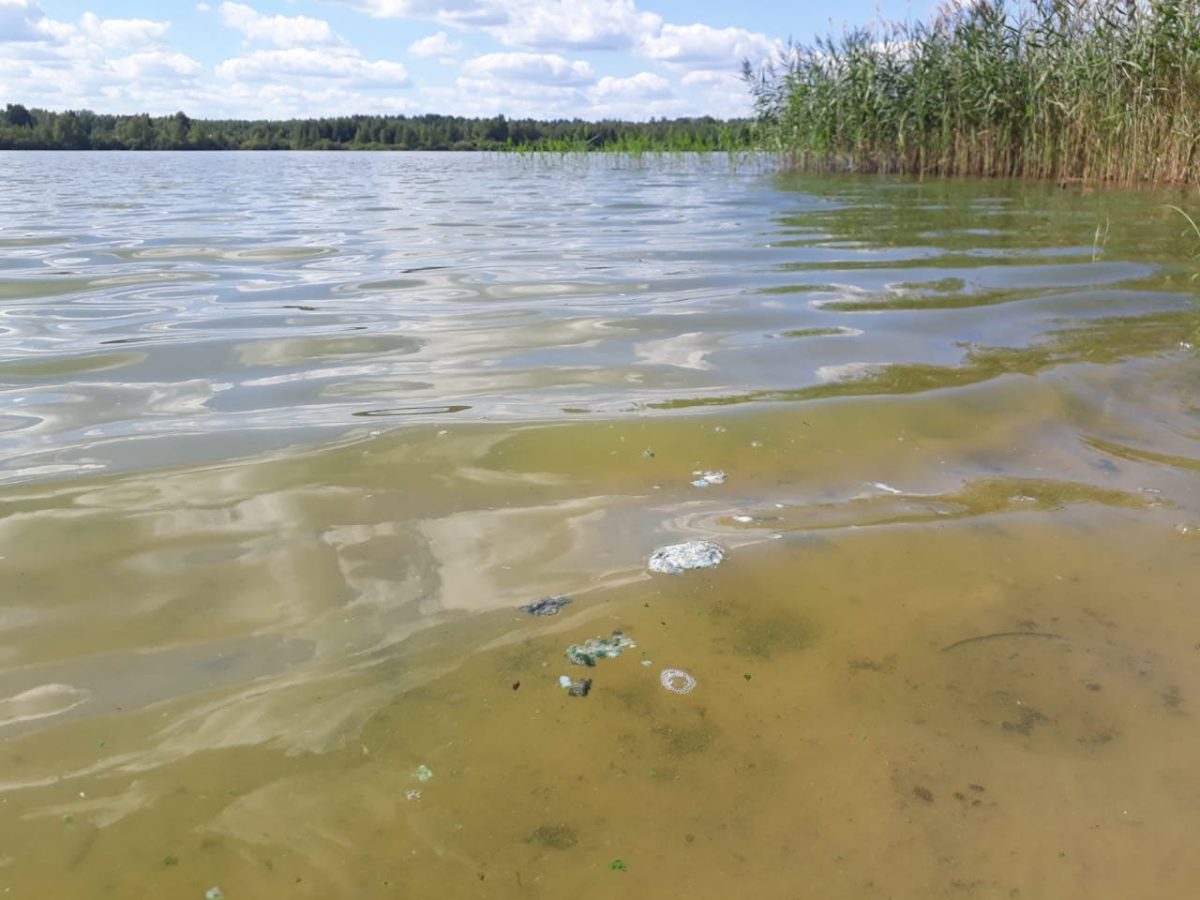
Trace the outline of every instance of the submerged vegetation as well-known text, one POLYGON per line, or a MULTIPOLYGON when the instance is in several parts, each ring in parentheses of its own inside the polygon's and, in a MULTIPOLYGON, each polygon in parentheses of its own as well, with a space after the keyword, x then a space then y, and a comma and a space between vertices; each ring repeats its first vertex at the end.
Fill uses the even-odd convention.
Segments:
POLYGON ((879 24, 816 40, 812 45, 791 44, 776 62, 758 70, 744 67, 768 148, 788 155, 795 167, 934 175, 1014 176, 1070 180, 1196 182, 1200 174, 1200 0, 975 0, 945 5, 932 21, 879 24))
POLYGON ((0 114, 0 149, 85 150, 501 150, 548 152, 610 151, 624 153, 746 150, 752 143, 753 123, 745 120, 722 121, 709 117, 652 120, 646 122, 559 120, 510 120, 501 115, 489 119, 437 115, 399 116, 356 115, 331 118, 265 121, 192 119, 182 112, 169 116, 99 114, 88 110, 53 112, 11 103, 0 114))

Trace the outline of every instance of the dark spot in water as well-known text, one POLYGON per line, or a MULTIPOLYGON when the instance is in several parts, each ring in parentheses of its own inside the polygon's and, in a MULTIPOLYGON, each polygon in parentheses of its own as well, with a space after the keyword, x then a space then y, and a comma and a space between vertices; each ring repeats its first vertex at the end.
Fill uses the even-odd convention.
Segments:
POLYGON ((787 614, 778 614, 773 616, 751 619, 743 623, 735 634, 734 647, 744 655, 768 660, 773 654, 798 650, 808 645, 812 639, 812 629, 808 622, 798 616, 787 614))
POLYGON ((1078 740, 1082 743, 1092 745, 1101 745, 1106 744, 1112 741, 1118 736, 1118 732, 1114 729, 1102 729, 1089 732, 1078 740))
POLYGON ((1169 710, 1174 711, 1179 711, 1183 703, 1183 698, 1178 685, 1170 685, 1161 695, 1164 706, 1169 710))
POLYGON ((542 825, 535 829, 526 840, 527 843, 535 842, 554 849, 565 850, 574 847, 578 842, 578 837, 576 831, 568 825, 559 824, 557 825, 542 825))
POLYGON ((982 793, 986 791, 986 788, 980 784, 973 783, 968 785, 969 789, 978 793, 982 793))
POLYGON ((715 735, 714 729, 702 725, 696 728, 680 729, 663 726, 654 729, 654 733, 661 738, 668 753, 673 756, 682 756, 700 753, 708 749, 715 735))
POLYGON ((931 804, 934 802, 934 794, 927 788, 919 785, 914 787, 912 793, 918 799, 926 803, 931 804))
POLYGON ((848 664, 848 668, 852 671, 870 671, 885 674, 891 674, 895 672, 897 655, 892 654, 878 661, 867 658, 862 658, 851 660, 848 664))
POLYGON ((1098 692, 1102 690, 1102 687, 1099 683, 1091 682, 1086 684, 1086 690, 1093 692, 1098 692))
POLYGON ((1026 707, 1022 709, 1021 714, 1017 722, 1002 722, 1002 728, 1007 731, 1011 731, 1025 735, 1030 735, 1036 726, 1054 721, 1032 707, 1026 707))

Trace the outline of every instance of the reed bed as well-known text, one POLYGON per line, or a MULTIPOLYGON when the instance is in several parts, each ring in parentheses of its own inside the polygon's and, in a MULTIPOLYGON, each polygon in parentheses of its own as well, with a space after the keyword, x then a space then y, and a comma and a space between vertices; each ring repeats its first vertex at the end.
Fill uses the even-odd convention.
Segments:
POLYGON ((791 44, 776 61, 756 71, 747 63, 743 71, 753 94, 766 149, 785 154, 796 168, 1099 181, 1196 183, 1200 175, 1200 0, 977 0, 946 5, 929 21, 880 23, 815 40, 812 45, 791 44))

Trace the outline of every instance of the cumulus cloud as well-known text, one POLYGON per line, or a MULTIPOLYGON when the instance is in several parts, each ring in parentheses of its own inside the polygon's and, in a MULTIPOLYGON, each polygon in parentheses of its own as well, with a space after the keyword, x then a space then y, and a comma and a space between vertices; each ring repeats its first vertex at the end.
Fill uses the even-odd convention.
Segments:
MULTIPOLYGON (((430 20, 457 27, 479 27, 502 24, 508 20, 509 16, 504 0, 343 0, 347 5, 379 18, 414 18, 430 20)), ((524 0, 509 0, 520 4, 524 0)))
POLYGON ((367 59, 320 18, 264 14, 255 0, 207 0, 194 6, 230 28, 231 45, 242 38, 248 43, 212 69, 192 58, 169 22, 143 18, 105 18, 90 12, 68 22, 48 18, 35 0, 0 0, 0 86, 13 100, 54 109, 84 106, 106 111, 166 113, 182 108, 194 116, 300 116, 357 111, 426 111, 476 115, 645 119, 654 116, 714 114, 720 116, 747 115, 751 105, 738 73, 742 57, 757 61, 773 54, 779 44, 767 36, 740 28, 718 28, 703 23, 675 24, 639 7, 638 0, 336 0, 376 17, 401 17, 436 23, 442 28, 407 47, 410 57, 450 63, 463 56, 463 33, 490 43, 460 65, 456 80, 419 84, 416 98, 406 93, 412 84, 399 45, 383 59, 367 59), (617 76, 606 73, 599 54, 579 59, 583 50, 622 54, 619 64, 635 74, 617 76))
POLYGON ((637 9, 634 0, 343 0, 349 5, 376 17, 424 19, 459 28, 481 29, 507 46, 531 49, 628 49, 637 45, 643 35, 657 33, 662 24, 662 17, 637 9))
POLYGON ((622 50, 634 47, 644 34, 655 34, 662 25, 662 19, 655 14, 639 11, 632 0, 517 0, 509 5, 507 21, 486 29, 506 45, 552 49, 561 48, 622 50))
POLYGON ((471 59, 464 63, 461 71, 465 77, 473 79, 489 79, 536 82, 544 84, 567 85, 581 85, 593 83, 595 75, 589 63, 582 61, 571 61, 556 54, 541 54, 512 52, 488 54, 471 59))
POLYGON ((755 61, 773 56, 778 44, 764 35, 733 27, 719 28, 697 23, 690 25, 664 24, 658 33, 644 38, 639 49, 642 54, 650 58, 671 63, 737 66, 742 59, 748 58, 755 61))
POLYGON ((332 45, 345 43, 334 32, 326 21, 305 16, 266 16, 247 5, 231 2, 223 2, 218 11, 222 23, 241 32, 249 41, 262 41, 286 48, 318 45, 332 45))
POLYGON ((160 42, 164 38, 169 27, 169 22, 140 19, 101 19, 93 13, 87 11, 80 20, 80 28, 83 33, 97 43, 109 47, 139 47, 160 42))
POLYGON ((315 84, 283 81, 274 83, 234 83, 221 85, 219 92, 212 88, 196 101, 195 108, 218 110, 221 116, 251 118, 261 118, 268 109, 273 118, 304 118, 345 115, 349 111, 365 114, 396 115, 412 108, 412 98, 387 92, 385 84, 374 90, 364 91, 352 84, 322 82, 315 84))
POLYGON ((262 50, 224 61, 215 68, 219 77, 237 82, 268 82, 295 79, 306 79, 374 87, 380 86, 403 87, 409 83, 407 71, 402 64, 389 61, 367 61, 353 51, 306 48, 290 48, 277 50, 262 50))
POLYGON ((34 3, 29 0, 0 0, 0 43, 13 42, 33 42, 45 40, 47 36, 45 32, 40 26, 46 17, 42 10, 34 3))
POLYGON ((136 53, 126 57, 111 60, 108 65, 110 69, 123 79, 138 80, 155 78, 175 80, 180 76, 193 76, 200 72, 202 68, 198 62, 182 53, 169 51, 154 50, 145 52, 136 53))
POLYGON ((591 95, 596 101, 604 101, 668 97, 671 93, 669 81, 661 76, 651 72, 642 72, 630 77, 622 78, 610 76, 602 77, 596 84, 591 95))
POLYGON ((638 9, 635 0, 440 0, 345 0, 348 4, 376 17, 428 19, 457 27, 480 29, 508 46, 536 50, 593 49, 628 50, 652 59, 675 63, 716 63, 736 66, 742 58, 761 59, 771 55, 779 44, 765 35, 739 28, 717 28, 701 23, 682 25, 666 23, 660 15, 638 9))
POLYGON ((170 94, 174 108, 193 86, 202 68, 196 60, 165 45, 169 22, 138 18, 108 20, 88 11, 74 23, 51 19, 31 0, 0 0, 0 82, 9 98, 30 105, 53 109, 90 108, 117 111, 138 111, 147 96, 170 94))
POLYGON ((420 39, 412 43, 409 48, 410 55, 420 58, 436 57, 444 61, 453 57, 462 47, 461 43, 451 41, 445 31, 441 31, 420 39))
POLYGON ((579 114, 589 104, 586 95, 580 87, 565 85, 548 85, 530 81, 502 80, 490 78, 458 77, 450 88, 426 88, 423 92, 426 107, 450 114, 489 117, 501 113, 516 118, 568 118, 579 114))

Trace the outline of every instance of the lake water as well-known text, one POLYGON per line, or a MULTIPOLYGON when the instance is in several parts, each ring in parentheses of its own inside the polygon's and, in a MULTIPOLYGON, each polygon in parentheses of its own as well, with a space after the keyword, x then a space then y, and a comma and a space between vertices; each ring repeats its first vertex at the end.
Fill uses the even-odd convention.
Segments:
POLYGON ((450 897, 1093 898, 1194 897, 1200 824, 1200 490, 1199 239, 1170 204, 1200 212, 1194 196, 1037 185, 781 176, 753 160, 540 158, 447 154, 26 154, 0 154, 0 887, 10 897, 204 898, 450 897), (672 576, 646 572, 654 548, 699 537, 726 548, 721 566, 672 576), (619 629, 637 645, 588 669, 567 662, 565 647, 619 629), (552 594, 574 598, 556 617, 529 617, 517 607, 552 594), (664 668, 686 669, 697 687, 681 696, 659 684, 664 668), (592 678, 590 696, 569 697, 561 676, 592 678))

